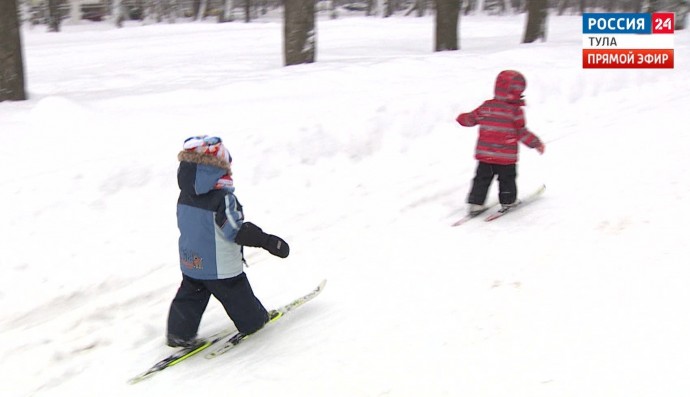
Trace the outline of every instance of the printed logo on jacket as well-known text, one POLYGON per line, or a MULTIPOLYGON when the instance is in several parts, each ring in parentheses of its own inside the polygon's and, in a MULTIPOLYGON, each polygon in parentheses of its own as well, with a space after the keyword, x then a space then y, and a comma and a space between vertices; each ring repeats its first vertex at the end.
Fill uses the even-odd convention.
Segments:
POLYGON ((185 250, 181 254, 181 263, 188 269, 195 269, 199 270, 203 269, 203 259, 195 253, 185 250))

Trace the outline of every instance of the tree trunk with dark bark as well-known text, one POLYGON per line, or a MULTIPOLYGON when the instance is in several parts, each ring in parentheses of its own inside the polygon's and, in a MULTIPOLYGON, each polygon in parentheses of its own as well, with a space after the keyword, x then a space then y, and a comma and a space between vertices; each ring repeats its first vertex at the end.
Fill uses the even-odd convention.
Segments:
POLYGON ((540 39, 546 42, 546 32, 548 9, 548 0, 529 0, 528 5, 528 14, 523 43, 532 43, 540 39))
POLYGON ((24 72, 21 42, 19 17, 16 0, 0 0, 0 102, 7 100, 17 101, 27 99, 25 89, 24 72))
POLYGON ((284 14, 284 54, 286 66, 300 64, 315 62, 316 52, 315 2, 314 0, 285 0, 284 5, 285 9, 284 14))
POLYGON ((459 36, 458 34, 459 22, 460 0, 436 0, 435 36, 435 51, 450 51, 459 49, 459 36))
POLYGON ((48 32, 59 32, 60 30, 61 19, 62 19, 60 11, 59 6, 60 5, 59 0, 48 0, 48 32))

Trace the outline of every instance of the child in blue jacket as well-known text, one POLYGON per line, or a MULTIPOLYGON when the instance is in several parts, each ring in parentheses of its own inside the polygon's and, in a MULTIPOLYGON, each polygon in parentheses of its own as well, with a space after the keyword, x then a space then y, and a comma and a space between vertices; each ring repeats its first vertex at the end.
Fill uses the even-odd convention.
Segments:
POLYGON ((182 272, 182 282, 171 304, 167 324, 167 344, 172 347, 187 346, 194 342, 202 316, 212 295, 220 302, 240 333, 250 334, 260 329, 269 320, 267 311, 255 295, 243 270, 244 261, 242 246, 261 247, 277 257, 286 258, 289 253, 289 246, 283 239, 263 232, 261 228, 249 222, 245 222, 241 206, 234 194, 230 155, 219 137, 198 136, 189 138, 184 142, 183 149, 178 155, 179 165, 177 176, 180 193, 177 205, 177 222, 180 233, 179 242, 180 268, 182 272))

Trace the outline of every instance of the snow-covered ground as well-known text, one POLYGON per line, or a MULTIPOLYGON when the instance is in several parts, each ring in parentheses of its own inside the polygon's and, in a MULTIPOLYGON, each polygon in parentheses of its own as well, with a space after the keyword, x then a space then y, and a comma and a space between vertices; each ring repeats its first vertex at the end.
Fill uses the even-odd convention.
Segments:
MULTIPOLYGON (((690 346, 688 240, 690 181, 690 31, 675 33, 675 70, 582 70, 580 16, 550 17, 547 43, 519 45, 525 16, 470 16, 461 20, 461 51, 433 53, 433 17, 351 18, 318 21, 318 63, 282 68, 282 25, 278 19, 245 24, 185 23, 114 28, 104 23, 65 26, 60 34, 48 34, 42 26, 22 31, 30 101, 0 103, 1 276, 0 281, 0 396, 187 396, 191 394, 250 396, 380 396, 613 397, 690 395, 690 346), (197 134, 222 135, 233 157, 235 185, 248 219, 291 243, 291 256, 283 261, 257 249, 247 249, 250 281, 267 308, 283 304, 328 278, 328 286, 320 297, 215 361, 197 357, 134 386, 125 382, 171 351, 164 343, 167 309, 180 281, 176 241, 176 155, 184 138, 197 134), (544 156, 522 147, 518 183, 524 194, 544 182, 548 189, 538 202, 492 224, 476 220, 456 229, 448 226, 461 215, 476 163, 473 157, 476 129, 461 128, 453 119, 492 95, 495 75, 503 69, 519 69, 527 78, 527 125, 548 144, 544 156)), ((230 324, 220 305, 212 299, 201 325, 200 334, 210 334, 230 324)))

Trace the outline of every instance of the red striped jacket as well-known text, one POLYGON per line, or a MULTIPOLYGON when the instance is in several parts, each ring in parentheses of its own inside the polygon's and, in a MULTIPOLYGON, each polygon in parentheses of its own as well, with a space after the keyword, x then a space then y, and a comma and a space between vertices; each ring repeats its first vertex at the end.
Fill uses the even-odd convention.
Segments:
POLYGON ((531 148, 536 148, 542 146, 540 139, 526 128, 526 123, 523 109, 524 103, 522 99, 522 94, 527 86, 524 76, 516 71, 502 71, 497 77, 495 87, 495 98, 486 101, 469 113, 462 113, 455 119, 460 125, 468 127, 479 125, 479 135, 475 151, 475 158, 480 161, 493 164, 514 164, 518 162, 518 143, 520 142, 531 148))

